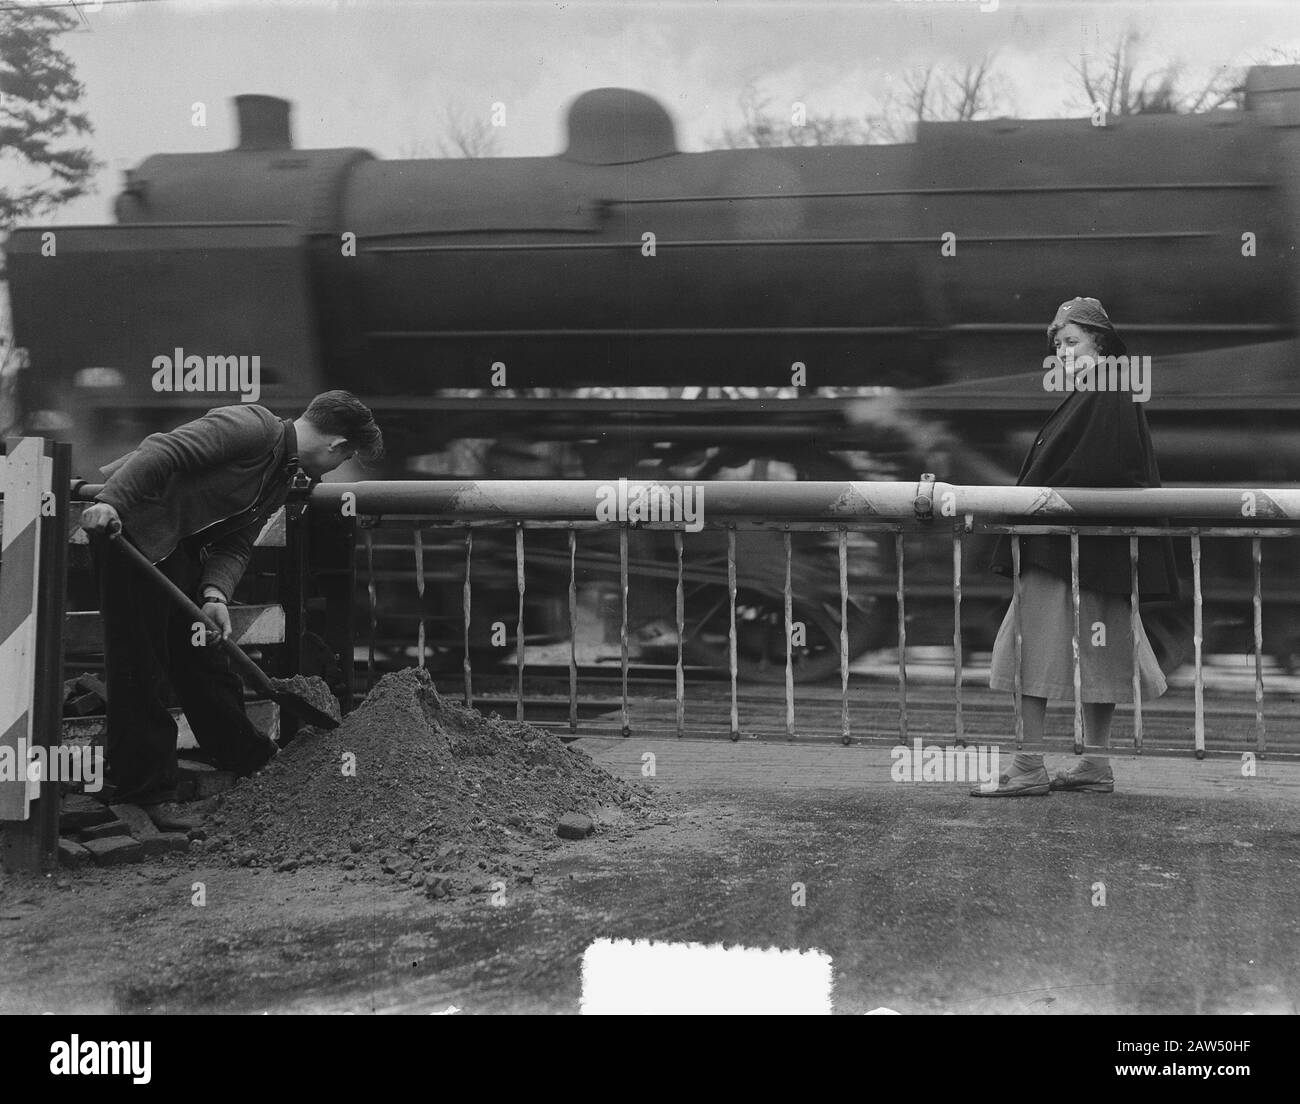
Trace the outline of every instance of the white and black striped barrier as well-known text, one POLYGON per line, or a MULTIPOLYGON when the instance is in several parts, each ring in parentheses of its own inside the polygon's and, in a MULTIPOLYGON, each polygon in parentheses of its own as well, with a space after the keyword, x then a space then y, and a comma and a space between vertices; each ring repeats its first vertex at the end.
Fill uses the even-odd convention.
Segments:
POLYGON ((58 781, 31 769, 33 750, 54 748, 60 744, 62 692, 62 634, 67 558, 66 539, 69 493, 70 447, 39 438, 10 438, 0 459, 0 494, 3 498, 2 533, 0 537, 0 822, 6 822, 2 838, 4 866, 9 869, 32 871, 51 869, 57 862, 58 781))

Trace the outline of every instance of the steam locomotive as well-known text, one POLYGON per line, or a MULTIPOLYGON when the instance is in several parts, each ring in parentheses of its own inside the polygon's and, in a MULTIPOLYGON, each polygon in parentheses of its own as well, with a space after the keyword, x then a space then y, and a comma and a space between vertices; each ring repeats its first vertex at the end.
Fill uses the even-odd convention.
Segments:
MULTIPOLYGON (((1058 399, 1041 388, 1044 326, 1059 302, 1079 294, 1101 297, 1133 352, 1153 357, 1153 395, 1147 411, 1166 483, 1280 485, 1300 476, 1297 233, 1300 220, 1300 65, 1250 69, 1243 108, 1198 115, 920 124, 912 144, 679 152, 671 116, 652 97, 620 88, 589 90, 569 107, 567 148, 555 157, 383 161, 360 148, 301 150, 292 145, 289 102, 263 95, 237 96, 238 144, 225 152, 153 155, 127 173, 113 225, 17 229, 7 245, 16 343, 29 353, 20 393, 28 429, 71 439, 83 474, 153 432, 244 394, 185 390, 176 361, 211 366, 257 357, 259 401, 286 413, 331 386, 354 390, 375 410, 389 442, 389 471, 454 476, 912 478, 925 469, 957 482, 1009 482, 1035 428, 1058 399), (176 368, 180 387, 160 387, 160 364, 176 368)), ((780 550, 759 540, 742 556, 741 585, 754 604, 751 676, 785 664, 771 560, 780 550)), ((865 539, 855 555, 854 648, 885 642, 891 624, 889 549, 865 539)), ((1300 652, 1293 600, 1284 591, 1297 566, 1290 542, 1265 542, 1269 649, 1290 662, 1300 652)), ((838 666, 836 573, 812 568, 796 597, 826 634, 803 658, 810 678, 838 666)), ((1249 564, 1230 547, 1205 562, 1217 584, 1210 630, 1229 642, 1249 613, 1249 564)), ((993 627, 1002 583, 966 589, 975 640, 993 627)), ((1152 634, 1172 659, 1185 632, 1182 612, 1152 634)), ((939 567, 915 580, 917 598, 948 596, 939 567)), ((701 623, 694 639, 706 662, 720 657, 717 628, 701 623)), ((636 555, 660 563, 665 552, 648 533, 636 555)))

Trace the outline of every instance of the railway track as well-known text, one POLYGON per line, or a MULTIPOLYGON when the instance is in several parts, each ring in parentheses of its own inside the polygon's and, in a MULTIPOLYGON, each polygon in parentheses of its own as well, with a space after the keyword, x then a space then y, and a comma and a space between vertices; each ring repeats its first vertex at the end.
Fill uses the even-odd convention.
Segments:
MULTIPOLYGON (((674 666, 629 665, 625 712, 622 672, 607 665, 582 665, 576 671, 577 693, 570 702, 568 666, 525 664, 521 699, 516 672, 499 669, 473 675, 473 704, 477 709, 518 717, 521 700, 523 720, 565 736, 622 736, 625 722, 631 737, 678 736, 674 666)), ((1258 751, 1253 671, 1240 656, 1209 656, 1205 664, 1204 715, 1207 755, 1235 755, 1258 751)), ((852 670, 847 698, 850 742, 894 744, 902 731, 896 671, 882 657, 861 657, 852 670)), ((951 663, 908 663, 907 740, 950 744, 954 738, 956 703, 951 663)), ((1143 703, 1143 752, 1160 754, 1193 754, 1195 726, 1194 669, 1186 666, 1169 677, 1170 689, 1162 698, 1143 703)), ((1013 744, 1014 722, 1010 696, 987 688, 987 657, 978 655, 964 667, 961 694, 962 731, 966 742, 1013 744)), ((730 736, 731 686, 724 671, 687 668, 681 737, 724 740, 730 736)), ((1271 668, 1265 674, 1263 713, 1266 755, 1300 756, 1300 678, 1271 668)), ((798 742, 840 742, 842 735, 843 702, 839 680, 795 687, 792 728, 798 742)), ((782 685, 740 684, 737 688, 738 726, 742 739, 787 741, 786 700, 782 685)), ((1068 751, 1072 742, 1073 708, 1068 704, 1049 708, 1048 735, 1068 751)), ((1117 754, 1134 750, 1132 707, 1122 706, 1116 711, 1111 744, 1117 754)), ((463 675, 457 670, 434 673, 443 693, 463 701, 463 675)))

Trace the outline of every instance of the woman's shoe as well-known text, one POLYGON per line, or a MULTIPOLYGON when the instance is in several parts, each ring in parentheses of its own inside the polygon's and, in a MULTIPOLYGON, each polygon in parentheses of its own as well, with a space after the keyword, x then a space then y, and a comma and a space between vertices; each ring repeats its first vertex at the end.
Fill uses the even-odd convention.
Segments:
POLYGON ((1050 779, 1040 756, 1029 756, 1025 754, 1017 754, 1009 771, 1001 774, 996 787, 978 787, 970 790, 971 796, 985 797, 1047 796, 1052 788, 1050 779))
POLYGON ((1057 772, 1051 781, 1051 790, 1085 792, 1110 793, 1114 790, 1113 772, 1108 762, 1096 762, 1084 757, 1072 765, 1069 769, 1057 772))

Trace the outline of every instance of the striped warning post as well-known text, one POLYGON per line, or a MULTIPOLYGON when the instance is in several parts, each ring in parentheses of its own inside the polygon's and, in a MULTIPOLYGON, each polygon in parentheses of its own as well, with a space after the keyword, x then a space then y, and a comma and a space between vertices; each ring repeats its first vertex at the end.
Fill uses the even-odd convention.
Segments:
POLYGON ((39 794, 38 782, 26 780, 26 749, 32 745, 36 678, 36 616, 39 576, 41 494, 49 489, 51 466, 44 456, 43 440, 36 438, 20 438, 0 460, 0 492, 3 496, 2 535, 0 539, 0 821, 27 820, 30 800, 39 794))

